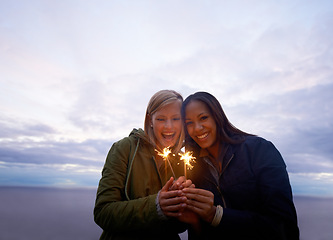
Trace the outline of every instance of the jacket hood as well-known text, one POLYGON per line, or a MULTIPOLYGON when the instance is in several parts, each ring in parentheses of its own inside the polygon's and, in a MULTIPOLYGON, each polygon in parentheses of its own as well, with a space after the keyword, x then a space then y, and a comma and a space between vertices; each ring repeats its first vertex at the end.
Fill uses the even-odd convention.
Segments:
POLYGON ((140 128, 138 129, 136 129, 134 128, 129 135, 129 137, 136 137, 141 139, 146 143, 150 143, 149 139, 147 135, 144 131, 144 130, 140 128))

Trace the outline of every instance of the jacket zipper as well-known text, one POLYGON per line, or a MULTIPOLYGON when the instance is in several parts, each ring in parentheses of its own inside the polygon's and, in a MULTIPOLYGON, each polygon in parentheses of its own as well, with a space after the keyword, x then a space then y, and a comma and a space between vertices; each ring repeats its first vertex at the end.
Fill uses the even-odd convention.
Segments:
POLYGON ((218 185, 216 185, 216 187, 222 199, 223 204, 223 208, 227 208, 227 206, 223 195, 218 185))
MULTIPOLYGON (((227 207, 224 197, 220 188, 219 185, 217 185, 214 181, 213 183, 210 179, 206 178, 206 179, 214 185, 215 185, 216 188, 222 200, 223 204, 223 208, 227 208, 227 207)), ((228 161, 225 167, 222 171, 220 175, 219 174, 219 179, 225 171, 228 166, 233 158, 234 156, 234 154, 233 154, 228 161)))
POLYGON ((223 206, 223 208, 227 208, 225 200, 220 188, 219 187, 216 183, 207 178, 205 179, 209 181, 208 182, 212 183, 214 185, 218 192, 220 197, 221 197, 223 204, 222 208, 223 206))

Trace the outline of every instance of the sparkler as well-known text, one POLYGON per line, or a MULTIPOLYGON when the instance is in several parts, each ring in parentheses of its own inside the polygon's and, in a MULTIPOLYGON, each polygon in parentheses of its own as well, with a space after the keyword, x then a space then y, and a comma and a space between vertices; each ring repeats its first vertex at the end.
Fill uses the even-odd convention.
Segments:
POLYGON ((186 152, 183 154, 179 153, 180 157, 181 156, 180 160, 183 160, 184 164, 184 172, 185 178, 187 178, 187 174, 185 173, 187 173, 186 169, 187 169, 191 170, 193 167, 193 165, 191 164, 195 163, 195 159, 196 159, 192 154, 194 153, 192 152, 186 152))
POLYGON ((155 149, 155 150, 158 154, 160 156, 164 159, 165 163, 165 174, 167 170, 167 168, 166 162, 168 163, 171 170, 174 178, 176 178, 174 171, 168 158, 169 154, 171 154, 171 149, 170 151, 169 147, 167 147, 163 149, 163 153, 162 153, 155 149))

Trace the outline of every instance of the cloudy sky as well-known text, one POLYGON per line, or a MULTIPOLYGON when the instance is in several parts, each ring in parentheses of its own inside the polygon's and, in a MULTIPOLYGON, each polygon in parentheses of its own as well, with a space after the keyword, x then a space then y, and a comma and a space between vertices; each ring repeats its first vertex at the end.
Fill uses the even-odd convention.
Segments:
POLYGON ((0 185, 47 186, 73 186, 96 187, 108 151, 113 142, 128 135, 132 128, 143 127, 145 109, 151 95, 161 89, 175 89, 185 97, 194 92, 203 90, 211 93, 219 99, 230 121, 242 130, 259 135, 273 142, 284 157, 294 193, 301 195, 333 195, 333 145, 331 139, 333 132, 333 4, 331 0, 289 0, 273 1, 267 0, 231 1, 209 0, 175 0, 161 1, 107 0, 85 1, 0 0, 0 185))

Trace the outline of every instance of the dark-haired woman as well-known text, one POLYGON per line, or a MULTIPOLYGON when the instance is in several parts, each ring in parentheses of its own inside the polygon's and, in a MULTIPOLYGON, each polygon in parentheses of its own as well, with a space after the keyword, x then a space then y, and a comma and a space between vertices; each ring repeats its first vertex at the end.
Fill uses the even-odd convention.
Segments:
POLYGON ((187 174, 197 188, 187 188, 183 190, 187 198, 187 212, 191 212, 188 218, 185 211, 182 220, 193 225, 189 230, 189 239, 213 239, 217 236, 225 240, 231 239, 258 240, 288 239, 299 240, 299 230, 297 224, 297 218, 292 196, 292 192, 285 163, 279 152, 272 143, 262 138, 244 132, 236 128, 230 123, 217 99, 209 93, 203 92, 197 92, 186 99, 182 106, 182 116, 185 122, 185 140, 186 150, 192 150, 197 159, 193 169, 187 174))

